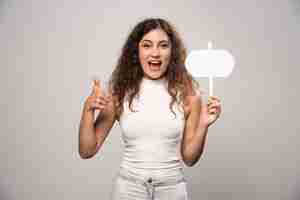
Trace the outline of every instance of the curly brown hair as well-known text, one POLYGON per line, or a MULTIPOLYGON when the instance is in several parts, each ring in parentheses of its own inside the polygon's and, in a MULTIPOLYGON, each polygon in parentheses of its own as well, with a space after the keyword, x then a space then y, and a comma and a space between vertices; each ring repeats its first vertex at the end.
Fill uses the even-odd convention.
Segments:
POLYGON ((185 67, 184 63, 186 56, 186 50, 180 37, 176 30, 170 23, 163 19, 157 18, 150 18, 142 21, 135 26, 129 35, 124 45, 116 67, 109 81, 113 92, 113 96, 117 97, 115 102, 118 109, 117 113, 123 113, 123 104, 125 96, 128 95, 129 99, 129 106, 131 111, 136 112, 132 108, 132 102, 134 98, 139 92, 140 84, 144 75, 138 56, 138 47, 139 43, 145 34, 155 29, 160 29, 164 31, 170 39, 171 45, 171 57, 165 74, 168 84, 168 92, 172 98, 169 107, 173 114, 176 115, 172 108, 173 104, 183 102, 188 95, 195 95, 195 89, 200 87, 199 85, 188 72, 185 67))

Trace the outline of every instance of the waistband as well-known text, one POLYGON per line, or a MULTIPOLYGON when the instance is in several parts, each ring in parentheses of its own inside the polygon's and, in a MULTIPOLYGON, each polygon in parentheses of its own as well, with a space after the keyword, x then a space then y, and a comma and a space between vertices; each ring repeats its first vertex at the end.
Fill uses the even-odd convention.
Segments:
POLYGON ((129 181, 145 186, 148 194, 148 198, 151 200, 154 198, 154 192, 155 187, 160 186, 167 186, 174 185, 181 182, 185 182, 186 181, 183 173, 181 168, 178 170, 178 174, 174 175, 159 176, 156 174, 150 174, 152 173, 146 174, 139 174, 121 167, 119 171, 118 176, 119 176, 129 181))

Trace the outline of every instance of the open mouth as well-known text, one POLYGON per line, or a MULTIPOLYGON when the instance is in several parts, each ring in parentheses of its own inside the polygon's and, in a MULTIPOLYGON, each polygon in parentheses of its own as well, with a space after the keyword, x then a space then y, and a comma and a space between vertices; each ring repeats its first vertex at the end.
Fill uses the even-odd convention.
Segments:
POLYGON ((162 62, 160 61, 149 61, 148 63, 150 67, 150 69, 155 70, 159 70, 161 66, 162 62))

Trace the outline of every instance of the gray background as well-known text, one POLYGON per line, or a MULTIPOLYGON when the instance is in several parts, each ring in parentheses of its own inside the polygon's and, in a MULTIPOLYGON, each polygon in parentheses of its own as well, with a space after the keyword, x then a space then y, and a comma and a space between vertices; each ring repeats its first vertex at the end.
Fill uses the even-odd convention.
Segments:
MULTIPOLYGON (((185 169, 191 199, 221 199, 225 200, 282 199, 300 200, 300 161, 299 157, 300 147, 299 122, 299 68, 300 0, 280 1, 281 0, 248 1, 231 0, 225 1, 210 0, 164 1, 80 1, 72 0, 32 1, 2 0, 0 4, 0 85, 1 89, 0 178, 0 200, 77 199, 108 199, 112 184, 121 160, 122 148, 120 126, 116 123, 100 152, 91 160, 81 160, 78 154, 78 127, 84 98, 89 94, 91 76, 96 75, 105 80, 112 71, 126 37, 135 24, 146 17, 162 17, 172 22, 181 34, 188 50, 206 48, 208 40, 212 40, 215 48, 228 50, 236 57, 236 65, 231 76, 226 79, 215 79, 215 94, 221 98, 223 103, 223 112, 221 118, 210 130, 204 155, 194 167, 185 169)), ((208 91, 207 79, 200 79, 203 90, 208 91)))

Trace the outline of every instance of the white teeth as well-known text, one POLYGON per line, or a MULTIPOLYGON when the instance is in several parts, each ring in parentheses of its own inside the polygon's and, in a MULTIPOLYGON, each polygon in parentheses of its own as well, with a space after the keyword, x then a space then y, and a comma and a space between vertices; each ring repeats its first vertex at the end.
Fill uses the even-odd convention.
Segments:
POLYGON ((149 63, 154 64, 161 64, 161 62, 159 61, 149 61, 149 63))

